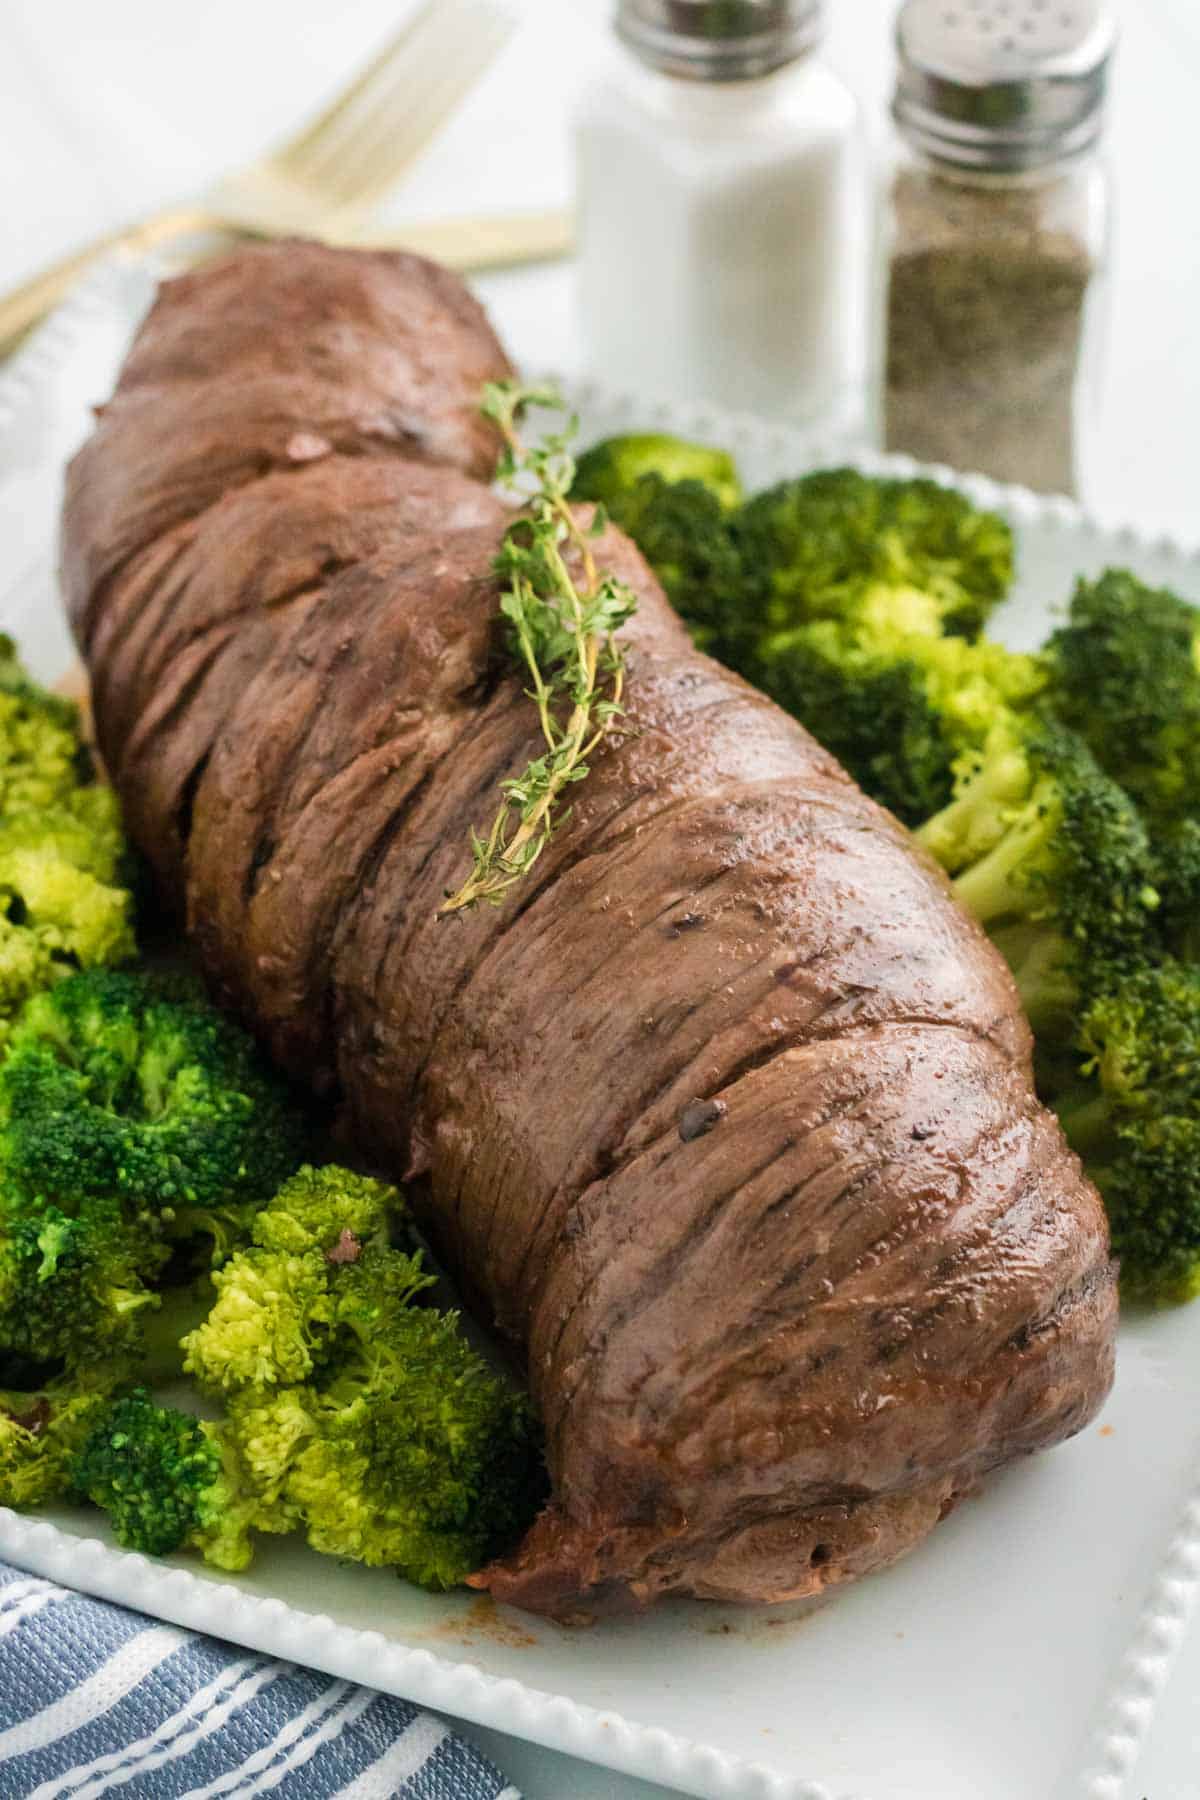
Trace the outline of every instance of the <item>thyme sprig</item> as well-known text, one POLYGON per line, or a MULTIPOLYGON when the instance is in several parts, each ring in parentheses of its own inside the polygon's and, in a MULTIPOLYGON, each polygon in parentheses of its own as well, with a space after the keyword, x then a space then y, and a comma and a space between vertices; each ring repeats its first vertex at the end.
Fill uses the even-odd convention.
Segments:
POLYGON ((527 406, 562 408, 556 392, 508 382, 487 385, 481 411, 496 424, 505 443, 497 478, 524 497, 524 510, 509 528, 493 567, 503 584, 499 610, 507 623, 510 650, 527 671, 531 684, 526 692, 536 706, 545 750, 518 775, 501 782, 502 801, 487 835, 471 830, 472 871, 462 885, 445 899, 438 916, 461 912, 483 902, 497 906, 531 868, 571 811, 561 804, 566 788, 587 778, 589 760, 622 713, 625 656, 614 635, 636 610, 637 598, 628 585, 598 568, 592 540, 605 529, 600 508, 587 528, 580 523, 567 500, 576 471, 570 445, 578 423, 526 445, 518 429, 527 406))

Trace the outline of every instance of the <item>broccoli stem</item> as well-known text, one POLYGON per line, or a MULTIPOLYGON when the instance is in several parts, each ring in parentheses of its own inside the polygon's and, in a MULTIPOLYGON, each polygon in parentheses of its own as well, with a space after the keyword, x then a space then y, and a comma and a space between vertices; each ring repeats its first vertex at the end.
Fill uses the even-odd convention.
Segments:
POLYGON ((970 778, 959 795, 915 831, 916 838, 952 875, 1003 842, 1009 810, 1027 801, 1029 792, 1029 766, 1022 749, 1016 748, 994 755, 988 754, 981 770, 970 778))
POLYGON ((1022 872, 1034 865, 1041 849, 1054 827, 1054 810, 1039 803, 1036 794, 1023 816, 1011 824, 995 846, 955 878, 953 886, 956 897, 986 928, 1006 918, 1029 915, 1030 892, 1022 872))
POLYGON ((1079 1002, 1078 984, 1072 973, 1070 948, 1059 932, 1039 921, 1025 921, 993 927, 990 936, 1012 970, 1026 1016, 1042 1049, 1069 1039, 1079 1002))

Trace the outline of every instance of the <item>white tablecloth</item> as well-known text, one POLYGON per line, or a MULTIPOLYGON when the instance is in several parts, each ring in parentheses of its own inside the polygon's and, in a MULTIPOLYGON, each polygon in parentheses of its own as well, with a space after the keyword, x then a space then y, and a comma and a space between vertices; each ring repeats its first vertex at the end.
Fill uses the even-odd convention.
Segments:
MULTIPOLYGON (((1 168, 0 290, 75 243, 170 199, 198 191, 221 168, 246 159, 300 118, 393 28, 407 0, 210 0, 198 8, 137 0, 4 0, 0 10, 0 105, 4 153, 1 168)), ((1118 233, 1104 409, 1084 497, 1097 513, 1200 539, 1196 445, 1200 410, 1200 241, 1194 175, 1200 163, 1200 9, 1194 0, 1127 0, 1110 140, 1118 194, 1118 233)), ((393 218, 563 203, 570 185, 565 126, 570 96, 588 72, 608 0, 510 0, 525 15, 521 35, 387 208, 393 218)), ((516 359, 531 366, 573 371, 578 365, 568 268, 488 276, 479 286, 516 359)), ((1137 1784, 1148 1800, 1197 1800, 1200 1791, 1200 1643, 1194 1643, 1172 1683, 1137 1784)), ((829 55, 881 122, 889 77, 891 0, 833 0, 829 55)), ((481 1731, 474 1734, 533 1800, 625 1800, 662 1792, 481 1731)))

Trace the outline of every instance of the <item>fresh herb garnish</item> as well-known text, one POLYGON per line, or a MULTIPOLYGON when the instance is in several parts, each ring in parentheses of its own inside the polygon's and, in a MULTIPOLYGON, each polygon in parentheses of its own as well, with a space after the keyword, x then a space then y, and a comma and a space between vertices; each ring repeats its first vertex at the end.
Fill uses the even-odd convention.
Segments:
POLYGON ((629 586, 597 567, 592 540, 605 529, 605 514, 598 508, 589 526, 580 524, 568 501, 576 466, 569 447, 578 421, 530 446, 519 435, 518 421, 527 406, 562 408, 556 393, 511 382, 487 386, 481 411, 499 427, 505 446, 496 476, 527 496, 523 512, 509 529, 493 567, 504 585, 499 608, 509 627, 510 648, 530 674, 529 698, 535 703, 546 749, 519 774, 500 783, 503 799, 487 836, 471 831, 472 872, 458 890, 447 896, 438 916, 464 911, 482 902, 497 906, 534 863, 571 810, 559 804, 567 787, 587 777, 590 757, 621 715, 625 657, 614 635, 636 610, 637 598, 629 586))

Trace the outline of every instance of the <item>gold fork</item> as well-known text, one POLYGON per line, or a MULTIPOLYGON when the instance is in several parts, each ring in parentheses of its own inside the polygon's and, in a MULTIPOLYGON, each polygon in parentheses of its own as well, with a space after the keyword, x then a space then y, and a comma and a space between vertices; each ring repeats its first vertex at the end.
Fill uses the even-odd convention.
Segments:
MULTIPOLYGON (((510 38, 516 21, 498 0, 424 0, 418 11, 329 105, 287 142, 255 164, 227 176, 199 203, 163 211, 103 238, 49 268, 0 300, 0 355, 58 302, 77 275, 98 256, 118 249, 145 250, 186 235, 214 230, 266 237, 300 234, 340 242, 363 241, 362 219, 413 162, 510 38)), ((443 222, 391 234, 391 241, 420 249, 441 244, 463 268, 563 253, 570 239, 567 215, 540 213, 506 218, 443 222)))

